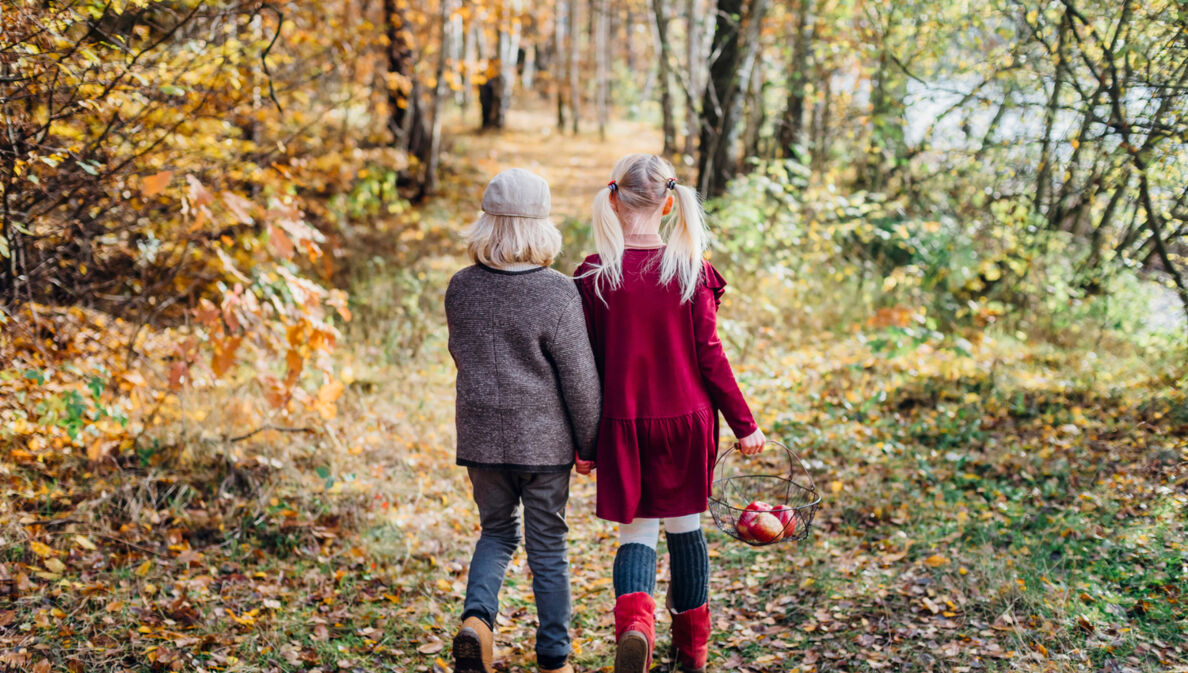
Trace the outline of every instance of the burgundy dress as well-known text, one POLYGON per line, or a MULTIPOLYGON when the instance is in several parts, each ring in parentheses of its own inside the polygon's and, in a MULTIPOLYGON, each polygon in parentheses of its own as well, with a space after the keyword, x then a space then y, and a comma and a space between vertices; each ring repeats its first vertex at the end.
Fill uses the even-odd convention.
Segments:
POLYGON ((661 249, 628 249, 624 252, 622 285, 614 291, 602 287, 602 300, 595 293, 593 276, 582 278, 600 258, 590 255, 576 271, 588 328, 603 386, 603 408, 597 445, 597 516, 607 520, 629 524, 636 516, 648 518, 675 517, 706 511, 717 450, 719 409, 737 437, 746 437, 758 428, 734 378, 716 330, 716 313, 726 282, 707 261, 697 292, 691 302, 681 303, 679 283, 658 284, 661 249))

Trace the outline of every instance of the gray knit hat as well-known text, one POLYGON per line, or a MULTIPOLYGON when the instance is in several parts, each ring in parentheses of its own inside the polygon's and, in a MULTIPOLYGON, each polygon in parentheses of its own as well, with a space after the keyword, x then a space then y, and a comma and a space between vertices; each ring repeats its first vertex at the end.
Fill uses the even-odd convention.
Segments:
POLYGON ((516 168, 512 168, 499 173, 490 181, 484 192, 481 205, 483 211, 491 215, 544 219, 549 216, 551 201, 548 184, 543 178, 527 170, 516 168))

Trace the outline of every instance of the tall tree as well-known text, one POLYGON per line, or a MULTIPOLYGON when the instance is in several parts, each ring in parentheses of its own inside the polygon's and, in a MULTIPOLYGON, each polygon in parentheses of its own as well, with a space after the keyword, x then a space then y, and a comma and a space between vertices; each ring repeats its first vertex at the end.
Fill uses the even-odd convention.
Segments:
POLYGON ((435 75, 431 107, 431 126, 425 171, 420 194, 420 199, 434 194, 437 188, 442 129, 443 101, 446 95, 445 74, 452 46, 450 37, 452 33, 450 28, 452 8, 455 0, 440 0, 439 20, 440 24, 440 34, 439 55, 435 75))
POLYGON ((565 122, 566 100, 565 94, 566 88, 567 59, 568 53, 566 49, 567 18, 568 0, 555 0, 554 7, 554 57, 551 72, 551 78, 555 86, 557 113, 557 131, 565 131, 565 122))
POLYGON ((609 113, 610 67, 611 56, 609 47, 610 35, 610 0, 597 0, 595 10, 596 15, 595 20, 596 102, 599 137, 605 139, 609 113))
POLYGON ((503 128, 506 123, 506 116, 509 109, 516 79, 516 72, 519 58, 522 34, 522 0, 499 0, 498 31, 498 41, 500 72, 503 88, 500 97, 499 127, 503 128))
POLYGON ((698 183, 700 191, 709 198, 722 194, 727 183, 737 170, 737 161, 733 146, 738 136, 738 121, 742 110, 743 88, 749 81, 758 43, 759 33, 769 0, 750 0, 744 13, 743 0, 717 0, 717 21, 711 51, 715 56, 710 66, 702 107, 703 123, 700 136, 698 171, 698 183))
POLYGON ((478 27, 473 10, 463 13, 462 78, 459 106, 465 111, 472 104, 472 94, 474 83, 474 74, 477 68, 478 58, 478 27))
POLYGON ((808 158, 800 155, 800 146, 802 141, 807 83, 808 79, 811 32, 809 26, 813 0, 799 0, 793 48, 788 77, 788 100, 778 133, 778 140, 783 156, 796 158, 805 162, 808 158))
POLYGON ((579 5, 578 0, 568 0, 567 16, 568 22, 569 53, 567 58, 569 84, 568 88, 572 133, 577 134, 579 130, 580 108, 580 100, 581 96, 579 80, 579 71, 580 61, 578 21, 579 5))
POLYGON ((871 85, 870 133, 864 161, 859 163, 859 186, 870 191, 881 191, 886 188, 889 172, 899 166, 906 150, 904 140, 904 101, 907 83, 905 65, 893 51, 892 37, 895 32, 903 29, 897 14, 903 8, 891 2, 882 11, 874 10, 876 44, 879 48, 871 85))
POLYGON ((1034 199, 1035 208, 1038 212, 1043 210, 1047 201, 1047 195, 1051 191, 1052 159, 1053 133, 1066 73, 1065 56, 1066 41, 1070 23, 1069 12, 1067 8, 1062 12, 1055 51, 1055 71, 1051 93, 1045 110, 1041 152, 1034 199))
POLYGON ((671 93, 672 79, 670 54, 671 50, 668 33, 668 13, 666 7, 666 0, 651 0, 657 47, 660 103, 662 114, 663 146, 663 155, 670 156, 676 152, 676 137, 673 100, 671 93))
POLYGON ((761 135, 763 127, 766 122, 766 112, 763 98, 764 78, 763 67, 752 67, 745 97, 746 119, 743 142, 743 157, 761 157, 760 145, 761 135))
POLYGON ((418 157, 425 156, 429 144, 420 86, 414 70, 414 55, 409 39, 411 34, 405 16, 407 5, 396 0, 383 0, 383 10, 385 22, 385 34, 388 42, 387 55, 388 79, 387 85, 388 117, 388 127, 393 137, 393 142, 396 147, 418 157))
POLYGON ((702 91, 701 64, 703 60, 698 0, 686 0, 686 78, 684 90, 685 96, 685 133, 684 154, 689 157, 694 156, 700 129, 700 118, 698 104, 702 91))

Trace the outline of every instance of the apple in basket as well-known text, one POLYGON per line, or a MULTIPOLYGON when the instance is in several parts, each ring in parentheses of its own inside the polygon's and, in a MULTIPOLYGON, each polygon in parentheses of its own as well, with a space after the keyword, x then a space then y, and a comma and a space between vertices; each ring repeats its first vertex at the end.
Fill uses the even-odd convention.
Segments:
POLYGON ((785 525, 776 515, 772 513, 773 507, 762 501, 752 501, 740 516, 735 528, 743 539, 750 542, 763 543, 775 542, 783 536, 785 525))
POLYGON ((773 508, 772 514, 782 523, 782 537, 786 538, 795 536, 797 531, 798 519, 795 509, 791 507, 784 506, 773 508))

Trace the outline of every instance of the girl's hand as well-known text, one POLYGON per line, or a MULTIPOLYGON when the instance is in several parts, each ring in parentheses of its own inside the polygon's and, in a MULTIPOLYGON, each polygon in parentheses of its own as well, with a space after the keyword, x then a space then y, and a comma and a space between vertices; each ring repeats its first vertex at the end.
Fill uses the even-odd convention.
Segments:
POLYGON ((762 451, 766 443, 766 439, 764 434, 761 429, 756 429, 756 431, 739 441, 740 452, 744 455, 751 456, 758 454, 762 451))
POLYGON ((575 465, 577 473, 583 475, 589 475, 596 467, 595 461, 586 461, 575 455, 575 465))

